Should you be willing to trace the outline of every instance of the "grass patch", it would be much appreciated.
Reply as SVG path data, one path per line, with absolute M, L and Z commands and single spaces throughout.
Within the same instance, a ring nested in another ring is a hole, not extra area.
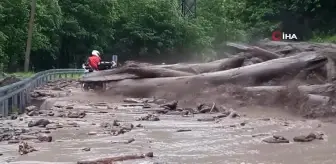
M 332 43 L 336 43 L 336 35 L 319 34 L 318 34 L 313 35 L 315 36 L 309 41 L 321 43 L 323 42 Z
M 6 75 L 18 77 L 19 78 L 27 78 L 31 77 L 36 73 L 32 72 L 17 72 L 13 73 L 10 73 Z
M 81 78 L 82 76 L 82 74 L 72 74 L 74 75 L 69 74 L 68 73 L 67 78 L 65 74 L 63 74 L 59 77 L 62 79 L 72 79 L 76 80 Z M 55 76 L 60 76 L 58 75 L 57 75 Z
M 33 72 L 17 72 L 13 73 L 7 73 L 3 74 L 6 75 L 3 77 L 13 76 L 17 78 L 22 79 L 29 78 L 35 75 L 35 73 Z M 80 79 L 82 76 L 82 74 L 76 74 L 70 75 L 72 74 L 67 74 L 67 78 L 65 74 L 61 74 L 60 78 L 65 79 Z M 58 77 L 59 76 L 58 74 L 54 75 Z

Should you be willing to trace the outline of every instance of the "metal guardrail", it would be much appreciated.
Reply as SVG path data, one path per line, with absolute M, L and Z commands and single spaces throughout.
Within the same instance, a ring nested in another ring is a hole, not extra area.
M 27 78 L 21 81 L 0 88 L 0 116 L 7 116 L 11 114 L 16 109 L 18 113 L 23 113 L 25 108 L 31 101 L 30 92 L 37 87 L 47 83 L 49 81 L 53 81 L 59 79 L 69 78 L 73 78 L 77 75 L 81 75 L 84 73 L 84 69 L 52 69 L 36 73 L 33 77 Z

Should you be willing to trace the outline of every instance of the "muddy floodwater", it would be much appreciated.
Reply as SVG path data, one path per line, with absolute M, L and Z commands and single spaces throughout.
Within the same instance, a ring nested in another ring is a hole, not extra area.
M 86 111 L 86 116 L 82 118 L 68 118 L 52 116 L 19 116 L 23 120 L 1 120 L 1 127 L 7 127 L 28 128 L 27 122 L 41 118 L 62 124 L 63 128 L 52 129 L 50 134 L 53 138 L 53 142 L 38 142 L 28 141 L 37 151 L 22 155 L 18 155 L 18 144 L 9 144 L 5 142 L 0 142 L 0 163 L 27 164 L 46 164 L 50 163 L 73 164 L 82 160 L 93 160 L 99 158 L 153 152 L 155 157 L 136 160 L 128 160 L 119 163 L 132 164 L 148 164 L 152 163 L 187 164 L 264 164 L 336 164 L 336 125 L 331 121 L 307 120 L 288 115 L 284 112 L 277 112 L 273 109 L 251 107 L 251 108 L 234 109 L 242 116 L 235 118 L 227 117 L 212 121 L 198 121 L 198 119 L 213 116 L 217 114 L 197 114 L 193 116 L 184 117 L 180 115 L 169 115 L 165 114 L 159 115 L 160 121 L 136 121 L 136 118 L 147 114 L 141 106 L 121 106 L 122 102 L 113 101 L 92 93 L 83 93 L 77 88 L 73 88 L 72 95 L 51 100 L 46 106 L 52 106 L 56 103 L 73 105 L 72 111 Z M 121 124 L 131 123 L 135 125 L 142 124 L 130 131 L 116 136 L 107 133 L 100 125 L 105 122 L 113 122 L 113 120 L 119 120 Z M 314 140 L 310 142 L 292 142 L 295 136 L 308 134 L 312 132 L 318 132 L 323 133 L 323 140 Z M 288 139 L 290 143 L 267 143 L 262 140 L 273 135 L 279 135 Z M 107 106 L 91 106 L 84 102 L 90 99 L 90 103 L 107 102 Z M 130 143 L 125 143 L 131 138 L 135 140 Z M 79 126 L 68 126 L 71 122 Z M 30 127 L 34 129 L 41 129 L 41 127 Z M 83 148 L 89 148 L 89 151 L 84 151 Z

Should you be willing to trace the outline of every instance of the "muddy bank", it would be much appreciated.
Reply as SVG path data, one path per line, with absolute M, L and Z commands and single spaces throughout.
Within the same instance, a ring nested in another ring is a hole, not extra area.
M 59 82 L 40 88 L 33 93 L 50 91 L 44 96 L 36 96 L 36 99 L 43 100 L 42 106 L 28 106 L 25 115 L 12 116 L 6 119 L 1 120 L 0 129 L 1 129 L 0 158 L 1 163 L 9 162 L 21 164 L 30 163 L 61 163 L 98 162 L 94 160 L 125 160 L 119 163 L 216 163 L 294 163 L 327 163 L 336 160 L 332 152 L 336 143 L 334 130 L 336 126 L 332 121 L 307 120 L 300 117 L 292 116 L 283 111 L 266 107 L 233 107 L 228 99 L 222 103 L 213 101 L 203 101 L 194 98 L 194 102 L 172 101 L 156 98 L 127 98 L 107 96 L 90 92 L 83 92 L 77 87 L 75 82 L 68 82 L 69 86 L 65 86 L 58 91 L 50 89 L 63 83 Z M 144 155 L 152 152 L 153 157 Z M 25 146 L 26 142 L 30 146 Z
M 8 76 L 10 77 L 6 77 L 2 79 L 0 79 L 0 87 L 1 87 L 15 83 L 19 81 L 20 81 L 22 80 L 14 76 Z
M 127 97 L 153 97 L 165 99 L 172 101 L 178 99 L 180 104 L 186 107 L 191 107 L 203 102 L 221 104 L 231 108 L 253 107 L 263 107 L 272 108 L 288 112 L 288 114 L 295 115 L 307 118 L 323 118 L 334 117 L 336 113 L 335 98 L 335 84 L 321 85 L 308 85 L 292 82 L 285 84 L 282 86 L 261 86 L 251 87 L 240 85 L 226 85 L 214 86 L 209 84 L 200 83 L 196 82 L 180 85 L 173 85 L 159 86 L 159 88 L 148 87 L 132 88 L 133 89 L 125 88 L 115 88 L 111 82 L 109 85 L 110 89 L 100 95 L 108 97 L 112 96 Z M 318 92 L 319 90 L 313 87 L 326 86 L 325 90 Z M 298 88 L 307 90 L 307 93 L 298 90 Z

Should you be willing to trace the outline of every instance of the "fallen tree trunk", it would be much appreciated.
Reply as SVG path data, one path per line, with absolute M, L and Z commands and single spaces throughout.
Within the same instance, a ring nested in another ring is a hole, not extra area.
M 326 105 L 330 103 L 331 102 L 331 98 L 327 96 L 323 96 L 314 94 L 307 94 L 308 99 L 307 102 L 315 104 L 319 104 Z
M 303 93 L 308 94 L 317 94 L 328 93 L 334 91 L 335 91 L 335 86 L 332 84 L 325 84 L 321 85 L 302 85 L 297 87 L 298 90 Z M 244 87 L 244 90 L 248 92 L 267 92 L 274 93 L 288 90 L 289 88 L 285 86 L 255 86 L 253 87 Z
M 259 47 L 254 46 L 250 48 L 249 51 L 251 51 L 254 55 L 255 56 L 256 56 L 264 60 L 269 60 L 276 59 L 280 57 L 281 56 L 276 53 L 263 49 Z
M 312 52 L 310 53 L 301 53 L 297 55 L 289 57 L 276 59 L 256 64 L 229 70 L 217 72 L 209 73 L 202 74 L 194 77 L 197 79 L 209 81 L 213 83 L 234 82 L 239 82 L 249 80 L 249 79 L 261 81 L 272 78 L 278 76 L 284 75 L 286 73 L 296 73 L 303 69 L 311 67 L 315 65 L 319 65 L 322 63 L 326 63 L 327 60 L 325 56 Z
M 233 42 L 228 42 L 226 45 L 229 47 L 235 48 L 236 50 L 243 51 L 244 52 L 249 50 L 250 48 L 251 47 L 242 44 L 232 43 Z
M 153 153 L 151 152 L 141 155 L 128 155 L 116 157 L 105 158 L 91 161 L 78 161 L 77 164 L 114 164 L 115 162 L 128 160 L 141 159 L 145 158 L 146 157 L 153 157 Z
M 79 79 L 79 82 L 96 82 L 113 81 L 118 81 L 128 79 L 138 79 L 139 77 L 135 75 L 131 74 L 128 74 L 124 73 L 126 74 L 117 74 L 110 76 L 103 76 L 87 77 L 81 77 L 83 78 Z
M 265 92 L 274 93 L 278 92 L 285 91 L 288 89 L 286 86 L 257 86 L 253 87 L 246 87 L 242 88 L 245 90 L 243 91 L 252 92 Z
M 330 103 L 331 102 L 331 98 L 328 96 L 319 95 L 314 91 L 314 88 L 323 87 L 324 87 L 323 85 L 315 86 L 311 86 L 306 85 L 302 86 L 298 86 L 298 88 L 299 92 L 300 92 L 307 97 L 307 102 L 315 104 L 321 104 L 326 105 Z M 248 92 L 257 93 L 263 93 L 261 92 L 273 94 L 279 92 L 285 91 L 289 91 L 290 93 L 290 89 L 288 87 L 284 86 L 259 86 L 255 87 L 245 87 L 244 90 Z M 315 94 L 310 94 L 313 93 L 314 93 L 315 92 Z
M 234 56 L 232 57 L 223 59 L 210 62 L 206 63 L 186 64 L 180 64 L 166 65 L 162 65 L 152 66 L 154 67 L 170 69 L 180 71 L 188 72 L 197 74 L 211 72 L 226 70 L 239 67 L 244 63 L 245 57 L 243 56 Z
M 326 93 L 335 92 L 335 86 L 332 84 L 326 83 L 328 84 L 318 85 L 304 85 L 298 86 L 298 89 L 303 92 L 305 93 L 316 94 Z
M 275 59 L 280 57 L 280 55 L 274 52 L 269 51 L 259 47 L 255 46 L 251 47 L 239 44 L 229 42 L 228 44 L 227 42 L 227 46 L 232 47 L 241 51 L 245 52 L 249 52 L 253 54 L 253 56 L 259 57 L 260 58 L 266 61 L 266 60 L 270 60 Z
M 120 73 L 124 73 L 133 74 L 141 78 L 150 78 L 167 77 L 172 77 L 187 76 L 191 76 L 195 74 L 191 73 L 179 71 L 164 68 L 150 67 L 128 67 L 126 68 L 122 68 L 122 71 L 121 69 Z
M 107 81 L 118 81 L 126 79 L 130 79 L 149 78 L 170 77 L 190 76 L 194 75 L 195 74 L 179 71 L 162 68 L 148 67 L 125 67 L 127 68 L 122 68 L 118 70 L 117 74 L 113 74 L 108 76 L 88 77 L 84 77 L 78 81 L 87 82 Z
M 334 60 L 332 58 L 328 57 L 328 63 L 325 65 L 327 74 L 327 78 L 328 82 L 331 82 L 335 80 L 336 78 L 336 64 Z
M 155 78 L 149 79 L 125 80 L 112 84 L 116 87 L 140 87 L 142 86 L 153 87 L 165 85 L 178 85 L 190 83 L 194 82 L 199 83 L 210 83 L 218 85 L 228 83 L 246 83 L 249 79 L 256 80 L 264 80 L 278 76 L 284 75 L 285 73 L 292 72 L 298 72 L 301 70 L 316 64 L 324 63 L 328 60 L 323 56 L 312 52 L 310 53 L 301 53 L 295 56 L 288 57 L 276 59 L 256 64 L 228 70 L 209 73 L 200 74 L 192 76 L 177 77 Z

